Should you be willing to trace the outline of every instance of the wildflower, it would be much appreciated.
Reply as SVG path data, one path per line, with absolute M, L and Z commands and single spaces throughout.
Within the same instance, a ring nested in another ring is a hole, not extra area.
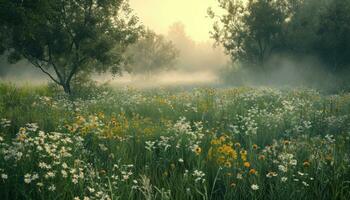
M 283 172 L 287 172 L 288 171 L 287 167 L 283 166 L 284 165 L 280 165 L 279 164 L 278 169 Z
M 38 182 L 36 185 L 39 187 L 43 187 L 44 184 L 42 182 Z
M 305 167 L 309 167 L 310 165 L 310 164 L 307 160 L 303 162 L 303 166 Z
M 258 149 L 258 145 L 257 144 L 253 144 L 252 148 L 253 146 L 253 149 L 257 150 L 255 149 Z
M 157 147 L 153 146 L 155 145 L 155 142 L 153 141 L 147 141 L 145 142 L 146 144 L 145 148 L 150 151 L 151 151 Z
M 302 181 L 302 184 L 307 187 L 310 185 L 304 181 Z
M 183 163 L 185 161 L 181 158 L 177 160 L 179 161 L 177 162 Z
M 224 135 L 223 135 L 219 138 L 221 142 L 224 142 L 226 140 L 226 136 Z
M 249 168 L 251 166 L 249 162 L 244 162 L 243 166 L 244 164 L 244 167 Z
M 237 152 L 234 150 L 233 150 L 229 152 L 231 158 L 235 160 L 237 159 Z
M 230 161 L 226 161 L 225 163 L 225 167 L 230 168 L 232 165 Z
M 291 165 L 296 166 L 297 164 L 297 160 L 296 159 L 292 159 L 290 162 Z
M 274 177 L 278 175 L 276 172 L 268 172 L 270 173 L 266 174 L 266 178 L 267 177 L 269 178 Z
M 95 191 L 95 189 L 90 187 L 87 187 L 87 188 L 90 193 L 94 193 Z
M 241 159 L 244 161 L 248 160 L 247 159 L 247 151 L 246 150 L 242 150 L 240 151 Z
M 290 141 L 286 140 L 282 143 L 284 143 L 284 145 L 289 145 L 290 143 Z
M 26 132 L 26 128 L 22 127 L 19 129 L 19 134 L 25 134 Z
M 51 185 L 48 189 L 50 191 L 55 191 L 56 189 L 55 185 Z
M 32 179 L 31 181 L 31 175 L 29 174 L 25 174 L 24 177 L 24 182 L 27 184 L 31 183 Z
M 61 173 L 63 178 L 67 178 L 68 176 L 67 172 L 65 170 L 61 170 Z
M 236 185 L 233 181 L 230 185 L 232 187 L 236 187 Z
M 297 172 L 300 176 L 304 176 L 305 174 L 299 171 Z
M 217 161 L 219 164 L 223 164 L 225 161 L 225 157 L 224 156 L 220 156 L 217 160 Z
M 265 156 L 263 155 L 259 155 L 258 159 L 261 160 L 265 160 Z
M 195 147 L 194 151 L 198 156 L 202 151 L 202 150 L 198 145 L 197 147 Z
M 25 140 L 27 137 L 25 133 L 26 132 L 18 134 L 17 139 L 22 142 L 25 141 Z
M 26 126 L 27 130 L 35 132 L 33 131 L 35 131 L 39 128 L 37 124 L 35 123 L 30 123 L 26 124 Z
M 240 148 L 241 146 L 241 144 L 237 142 L 236 144 L 235 142 L 235 147 Z
M 2 175 L 1 173 L 1 178 L 5 180 L 6 179 L 8 178 L 8 175 L 3 173 Z
M 257 189 L 258 191 L 259 187 L 257 184 L 252 184 L 251 187 L 251 189 L 256 191 Z
M 46 179 L 55 177 L 55 173 L 50 171 L 48 172 L 47 173 L 45 176 Z
M 251 170 L 250 168 L 249 174 L 253 175 L 257 173 L 257 171 L 256 170 L 252 168 Z
M 205 179 L 204 180 L 205 173 L 201 171 L 197 170 L 195 170 L 192 174 L 195 178 L 196 176 L 195 181 L 196 183 L 200 181 L 203 183 L 204 183 Z
M 243 177 L 241 173 L 238 173 L 236 178 L 241 180 L 242 178 L 243 180 Z
M 245 150 L 241 150 L 240 153 L 242 155 L 247 155 L 247 151 Z
M 65 163 L 62 163 L 62 165 L 63 169 L 67 169 L 68 167 L 69 166 Z
M 39 175 L 36 173 L 32 175 L 31 179 L 34 180 L 39 179 Z
M 281 180 L 282 182 L 286 182 L 288 178 L 286 177 L 282 177 Z
M 74 200 L 80 200 L 80 198 L 78 197 L 74 197 Z
M 217 145 L 221 143 L 221 141 L 217 139 L 213 139 L 212 141 L 211 139 L 211 144 L 213 145 Z
M 78 175 L 76 174 L 74 174 L 72 178 L 72 182 L 75 184 L 79 183 L 78 182 Z

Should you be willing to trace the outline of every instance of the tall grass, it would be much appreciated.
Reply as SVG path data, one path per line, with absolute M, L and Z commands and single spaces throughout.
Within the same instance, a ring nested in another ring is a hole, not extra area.
M 108 88 L 89 90 L 80 90 L 72 100 L 51 87 L 15 87 L 14 85 L 0 84 L 0 175 L 0 196 L 4 199 L 260 199 L 350 199 L 350 94 L 323 95 L 316 91 L 305 89 L 286 90 L 243 88 L 221 89 L 201 88 L 189 90 L 174 90 L 162 89 L 142 91 L 130 88 L 116 90 Z

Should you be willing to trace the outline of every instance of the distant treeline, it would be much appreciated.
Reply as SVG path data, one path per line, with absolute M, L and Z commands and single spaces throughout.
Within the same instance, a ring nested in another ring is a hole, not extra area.
M 342 73 L 350 68 L 350 0 L 251 0 L 247 1 L 219 0 L 219 5 L 225 12 L 219 16 L 209 8 L 208 13 L 215 21 L 213 28 L 212 35 L 216 42 L 224 46 L 227 54 L 231 57 L 234 62 L 238 62 L 247 67 L 268 71 L 270 67 L 267 63 L 273 56 L 280 55 L 292 57 L 296 58 L 309 56 L 317 59 L 333 74 L 337 74 Z

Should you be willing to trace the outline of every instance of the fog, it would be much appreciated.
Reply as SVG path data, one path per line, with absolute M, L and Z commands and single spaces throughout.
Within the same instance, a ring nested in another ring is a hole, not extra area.
M 341 79 L 328 71 L 326 66 L 316 58 L 308 56 L 294 57 L 279 54 L 274 56 L 266 62 L 265 69 L 252 69 L 243 67 L 238 64 L 234 65 L 229 65 L 221 72 L 220 77 L 227 85 L 234 86 L 252 86 L 250 87 L 258 86 L 281 87 L 308 87 L 323 90 L 332 90 L 337 88 L 341 83 Z M 264 71 L 268 69 L 268 72 Z
M 14 84 L 23 85 L 27 84 L 36 85 L 47 83 L 49 79 L 46 75 L 42 73 L 40 69 L 35 68 L 35 67 L 25 60 L 22 60 L 17 63 L 13 64 L 8 63 L 6 57 L 4 56 L 0 56 L 0 81 L 9 82 Z
M 221 82 L 219 74 L 230 59 L 223 53 L 223 48 L 213 48 L 213 42 L 209 40 L 205 42 L 197 42 L 187 35 L 185 25 L 179 22 L 170 25 L 168 33 L 165 36 L 167 40 L 171 40 L 180 52 L 179 56 L 173 70 L 157 72 L 151 75 L 135 75 L 124 72 L 121 76 L 114 77 L 108 73 L 104 74 L 95 74 L 91 77 L 99 83 L 102 84 L 107 82 L 114 86 L 153 87 L 163 86 L 194 85 L 216 85 Z M 2 81 L 11 82 L 17 84 L 25 84 L 29 83 L 34 84 L 39 84 L 46 83 L 49 79 L 38 69 L 29 63 L 23 60 L 15 64 L 9 64 L 3 55 L 0 62 L 0 78 Z
M 223 48 L 219 47 L 214 48 L 212 39 L 205 42 L 199 42 L 192 39 L 186 32 L 186 28 L 184 24 L 180 22 L 176 22 L 170 26 L 165 37 L 173 42 L 175 46 L 180 52 L 177 62 L 172 70 L 158 72 L 150 75 L 142 75 L 130 74 L 125 72 L 120 76 L 114 77 L 108 73 L 104 74 L 95 74 L 91 77 L 99 84 L 107 83 L 113 86 L 118 87 L 130 86 L 140 88 L 165 87 L 174 87 L 178 86 L 195 87 L 205 86 L 212 87 L 258 86 L 281 87 L 310 87 L 325 90 L 332 90 L 341 84 L 339 77 L 333 76 L 320 61 L 312 57 L 289 57 L 285 55 L 277 54 L 267 61 L 266 66 L 269 72 L 265 73 L 256 69 L 251 70 L 238 64 L 233 65 L 228 56 L 224 54 Z M 24 60 L 14 64 L 9 64 L 3 55 L 0 59 L 0 80 L 20 85 L 30 84 L 35 85 L 43 84 L 49 81 L 48 77 L 39 70 Z

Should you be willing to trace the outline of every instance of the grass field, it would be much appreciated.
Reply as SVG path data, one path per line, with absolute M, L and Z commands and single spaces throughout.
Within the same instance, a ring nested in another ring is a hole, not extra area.
M 138 90 L 133 88 L 113 89 L 106 87 L 82 92 L 80 98 L 71 99 L 49 87 L 17 87 L 7 84 L 0 84 L 0 199 L 122 199 L 206 199 L 350 199 L 350 94 L 325 95 L 313 90 L 304 89 L 237 88 L 223 89 L 201 88 L 188 90 L 180 89 L 161 89 Z

